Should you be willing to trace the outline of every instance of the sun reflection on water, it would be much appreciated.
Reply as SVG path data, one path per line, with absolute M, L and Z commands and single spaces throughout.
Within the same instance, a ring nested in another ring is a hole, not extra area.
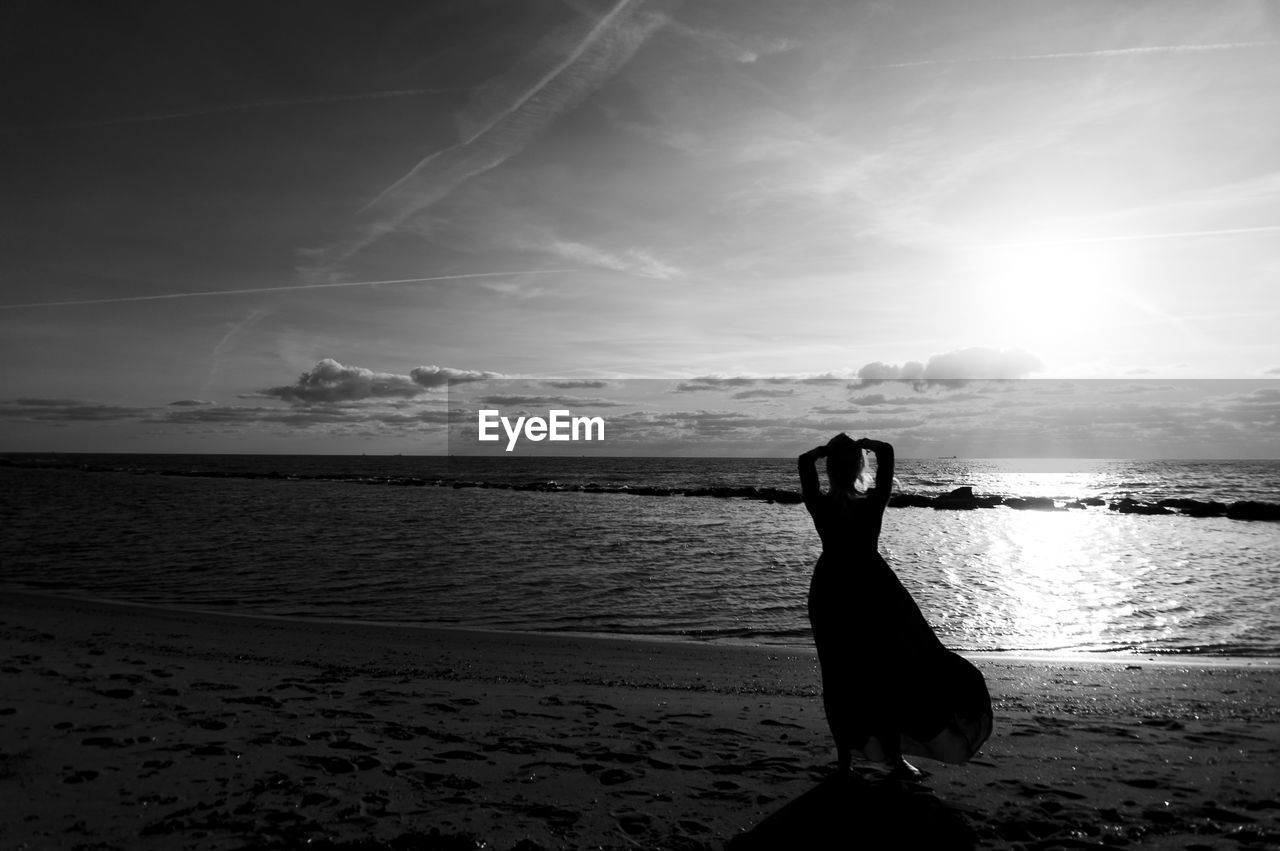
M 1048 512 L 1029 513 L 1006 525 L 1000 535 L 993 538 L 990 556 L 993 568 L 1003 573 L 1003 585 L 1015 635 L 1036 637 L 1050 647 L 1106 646 L 1108 630 L 1127 601 L 1132 600 L 1138 577 L 1124 570 L 1105 554 L 1110 548 L 1098 546 L 1096 524 L 1080 522 L 1081 517 Z
M 1106 650 L 1160 646 L 1181 634 L 1190 620 L 1204 616 L 1185 601 L 1205 596 L 1199 590 L 1215 578 L 1200 572 L 1193 557 L 1169 557 L 1189 550 L 1190 542 L 1177 543 L 1185 518 L 1144 518 L 1144 524 L 1113 513 L 1081 510 L 1042 512 L 996 509 L 974 512 L 903 511 L 886 533 L 893 564 L 945 641 L 964 647 L 1030 650 Z

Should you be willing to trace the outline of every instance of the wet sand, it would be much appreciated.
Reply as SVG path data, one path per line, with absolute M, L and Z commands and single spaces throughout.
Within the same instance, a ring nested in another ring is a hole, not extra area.
M 803 650 L 324 623 L 204 614 L 0 592 L 0 799 L 0 848 L 301 848 L 677 849 L 819 847 L 832 835 L 867 847 L 998 848 L 1280 848 L 1280 664 L 1266 662 L 1043 659 L 971 656 L 988 680 L 996 708 L 996 730 L 980 757 L 964 768 L 920 762 L 931 774 L 923 784 L 898 784 L 876 766 L 860 764 L 852 781 L 830 780 L 835 760 L 818 697 L 815 655 Z

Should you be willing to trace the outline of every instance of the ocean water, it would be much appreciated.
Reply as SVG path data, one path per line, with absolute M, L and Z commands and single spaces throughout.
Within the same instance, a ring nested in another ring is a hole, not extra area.
M 803 506 L 746 499 L 585 492 L 574 486 L 682 489 L 722 486 L 796 489 L 794 459 L 554 459 L 272 456 L 13 456 L 0 457 L 0 586 L 194 608 L 280 615 L 521 630 L 548 630 L 790 645 L 810 644 L 804 601 L 819 542 Z M 1086 652 L 1280 656 L 1280 523 L 1211 517 L 1127 515 L 1098 506 L 1064 511 L 888 509 L 881 541 L 882 550 L 945 643 L 961 651 Z M 1280 502 L 1280 462 L 931 460 L 899 461 L 896 488 L 903 493 L 940 494 L 965 484 L 982 494 L 1076 500 L 1167 499 Z M 542 490 L 449 486 L 453 481 L 512 484 L 543 483 Z

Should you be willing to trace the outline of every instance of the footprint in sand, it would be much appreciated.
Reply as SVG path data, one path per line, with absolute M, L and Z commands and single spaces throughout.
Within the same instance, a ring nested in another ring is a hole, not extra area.
M 111 681 L 121 681 L 129 683 L 131 685 L 137 685 L 148 681 L 146 677 L 135 674 L 113 673 L 107 678 Z
M 444 760 L 481 761 L 486 761 L 487 757 L 470 751 L 462 750 L 454 750 L 450 751 L 442 752 L 436 754 L 436 758 Z
M 291 758 L 309 768 L 317 768 L 331 775 L 354 773 L 358 769 L 354 762 L 338 757 L 302 755 L 292 755 Z
M 301 806 L 314 806 L 333 805 L 339 803 L 339 800 L 318 792 L 309 792 L 304 795 L 300 803 Z
M 779 721 L 774 719 L 766 718 L 760 721 L 759 723 L 764 726 L 783 727 L 801 730 L 805 729 L 802 725 L 794 723 Z
M 266 695 L 252 695 L 254 696 L 222 698 L 222 702 L 230 704 L 241 704 L 261 706 L 274 709 L 281 708 L 283 704 L 274 698 Z
M 154 742 L 156 738 L 149 736 L 140 736 L 138 737 L 89 737 L 82 740 L 81 745 L 103 748 L 122 748 L 137 744 L 144 744 Z
M 440 774 L 418 770 L 406 772 L 404 776 L 411 781 L 416 783 L 423 787 L 441 787 L 457 791 L 467 791 L 482 787 L 479 782 L 452 774 Z
M 544 804 L 536 804 L 525 808 L 524 813 L 529 816 L 547 822 L 549 828 L 555 831 L 563 831 L 572 828 L 580 818 L 580 813 L 554 805 Z
M 997 785 L 1009 787 L 1016 791 L 1021 797 L 1055 796 L 1070 800 L 1080 800 L 1086 798 L 1084 794 L 1076 793 L 1063 789 L 1059 789 L 1036 783 L 1028 783 L 1014 779 L 1004 779 L 988 785 Z
M 171 760 L 149 760 L 142 763 L 143 768 L 150 769 L 145 773 L 139 774 L 139 778 L 148 778 L 156 774 L 165 769 L 172 767 L 175 763 Z
M 611 813 L 624 833 L 633 836 L 646 832 L 650 827 L 652 820 L 647 814 L 633 811 L 624 811 Z
M 644 755 L 600 749 L 582 753 L 584 758 L 606 762 L 618 762 L 626 764 L 632 764 L 648 759 Z
M 640 775 L 620 768 L 611 768 L 601 771 L 598 777 L 599 782 L 603 785 L 609 786 L 616 785 L 637 779 Z
M 239 752 L 231 750 L 218 743 L 212 743 L 196 747 L 191 750 L 192 755 L 197 756 L 232 756 L 238 758 L 242 755 Z
M 329 748 L 336 749 L 349 750 L 363 753 L 374 752 L 376 749 L 368 745 L 352 740 L 342 740 L 329 743 Z
M 668 713 L 660 716 L 659 721 L 665 721 L 691 719 L 705 719 L 711 717 L 711 713 L 704 712 L 702 713 Z
M 318 715 L 326 719 L 342 718 L 356 720 L 366 720 L 370 721 L 377 720 L 375 716 L 369 713 L 347 710 L 341 710 L 321 707 L 318 711 Z
M 540 744 L 527 739 L 517 737 L 503 736 L 496 741 L 485 745 L 483 749 L 486 753 L 495 752 L 521 756 L 533 755 L 543 749 Z
M 1198 810 L 1198 815 L 1212 820 L 1238 824 L 1252 823 L 1257 820 L 1252 817 L 1216 806 L 1211 803 L 1208 803 Z

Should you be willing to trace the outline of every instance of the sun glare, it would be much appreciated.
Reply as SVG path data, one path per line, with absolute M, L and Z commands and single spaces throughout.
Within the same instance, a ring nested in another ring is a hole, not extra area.
M 1130 284 L 1117 252 L 1110 246 L 1086 243 L 1065 244 L 1020 243 L 984 247 L 975 254 L 970 272 L 972 304 L 970 314 L 975 327 L 986 339 L 1002 339 L 1014 344 L 1035 348 L 1097 341 L 1113 327 Z

